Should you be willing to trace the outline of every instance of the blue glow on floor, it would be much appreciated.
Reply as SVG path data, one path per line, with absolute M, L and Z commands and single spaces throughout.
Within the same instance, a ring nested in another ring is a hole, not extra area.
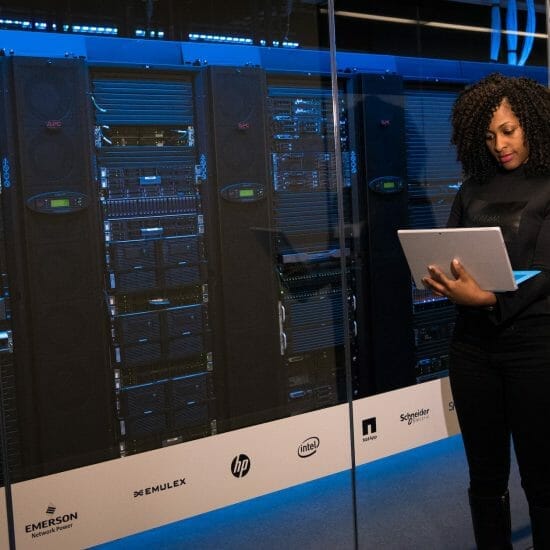
M 97 550 L 141 549 L 198 548 L 220 548 L 220 537 L 223 541 L 227 533 L 234 534 L 240 525 L 253 526 L 258 531 L 258 535 L 266 530 L 272 533 L 277 530 L 283 531 L 289 524 L 289 518 L 302 517 L 306 522 L 308 517 L 322 518 L 324 514 L 330 514 L 330 505 L 334 507 L 341 516 L 339 520 L 342 524 L 342 528 L 346 529 L 346 523 L 352 524 L 352 512 L 351 471 L 345 471 L 210 512 L 94 547 Z M 411 450 L 366 464 L 357 468 L 356 473 L 358 482 L 365 479 L 376 480 L 376 484 L 387 483 L 410 467 L 412 460 L 416 466 L 428 470 L 442 458 L 453 452 L 461 452 L 462 440 L 460 436 L 454 436 Z M 249 539 L 226 547 L 252 547 Z M 206 546 L 205 541 L 211 541 L 211 546 Z

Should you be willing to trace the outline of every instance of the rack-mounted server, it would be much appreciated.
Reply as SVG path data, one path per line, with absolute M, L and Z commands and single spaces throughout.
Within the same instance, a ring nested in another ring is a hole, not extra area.
M 455 152 L 450 143 L 451 133 L 450 123 L 452 106 L 460 90 L 460 86 L 410 86 L 405 93 L 405 107 L 407 159 L 409 228 L 422 228 L 445 227 L 454 197 L 460 185 L 461 171 Z M 447 375 L 449 364 L 448 349 L 454 326 L 455 306 L 448 301 L 424 289 L 417 289 L 412 282 L 412 300 L 414 347 L 415 353 L 414 362 L 415 376 L 418 383 Z
M 281 334 L 281 353 L 285 371 L 286 398 L 290 415 L 332 405 L 344 401 L 346 389 L 345 379 L 344 326 L 348 322 L 354 347 L 357 323 L 351 316 L 346 321 L 343 300 L 347 300 L 351 306 L 355 301 L 351 271 L 352 236 L 349 230 L 351 222 L 350 190 L 353 152 L 349 147 L 347 132 L 347 111 L 343 98 L 338 101 L 343 163 L 344 220 L 339 218 L 332 99 L 330 88 L 320 80 L 313 82 L 272 82 L 268 89 L 269 142 L 273 193 L 273 234 L 279 293 L 278 309 Z M 345 259 L 347 278 L 342 277 L 342 255 Z M 342 251 L 339 235 L 344 231 L 344 247 Z M 347 290 L 342 291 L 344 278 Z
M 216 433 L 213 378 L 214 365 L 209 326 L 209 302 L 204 218 L 201 188 L 206 182 L 199 167 L 195 131 L 193 79 L 124 75 L 97 74 L 92 81 L 95 110 L 95 142 L 105 249 L 105 276 L 110 324 L 110 343 L 119 433 L 119 447 L 122 455 Z
M 411 288 L 395 234 L 397 227 L 442 224 L 459 183 L 453 173 L 426 172 L 426 155 L 433 145 L 424 143 L 424 155 L 412 155 L 429 132 L 419 126 L 422 103 L 399 75 L 345 75 L 339 80 L 340 96 L 334 101 L 329 82 L 316 75 L 271 74 L 258 67 L 199 67 L 165 71 L 95 68 L 90 72 L 84 60 L 2 60 L 3 107 L 8 123 L 2 135 L 3 219 L 6 245 L 4 299 L 6 314 L 0 328 L 8 343 L 0 352 L 11 470 L 23 477 L 142 451 L 340 403 L 347 399 L 346 375 L 351 373 L 353 397 L 362 397 L 445 374 L 446 346 L 454 323 L 450 304 Z M 60 377 L 65 386 L 51 394 L 66 405 L 63 415 L 75 440 L 59 435 L 46 445 L 46 420 L 58 414 L 46 400 L 49 385 Z M 81 333 L 86 333 L 84 368 L 68 371 Z M 45 376 L 41 369 L 60 358 L 62 368 Z M 339 110 L 338 144 L 333 128 L 333 106 Z M 28 250 L 50 250 L 35 264 Z M 91 404 L 84 398 L 89 381 L 97 395 Z M 448 106 L 432 114 L 441 124 L 448 115 Z M 335 148 L 341 149 L 342 173 L 337 175 Z M 341 180 L 342 219 L 339 211 L 338 176 Z M 44 411 L 44 425 L 36 421 L 36 410 Z M 30 92 L 30 81 L 40 89 L 39 97 Z

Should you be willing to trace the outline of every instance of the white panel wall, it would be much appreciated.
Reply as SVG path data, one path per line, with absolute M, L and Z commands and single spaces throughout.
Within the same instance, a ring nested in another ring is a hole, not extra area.
M 351 468 L 348 406 L 344 404 L 327 409 L 108 462 L 16 484 L 13 488 L 17 550 L 40 548 L 71 549 L 86 547 L 165 524 Z
M 344 404 L 338 406 L 112 461 L 20 483 L 13 486 L 17 550 L 54 548 L 58 550 L 87 547 L 203 513 L 351 468 L 351 454 L 349 436 L 349 406 Z M 356 461 L 358 465 L 459 433 L 448 379 L 442 379 L 356 401 L 353 406 Z
M 5 499 L 5 492 L 4 488 L 0 487 L 0 550 L 8 550 L 9 544 L 7 529 L 6 502 Z
M 459 430 L 448 378 L 444 378 L 355 401 L 353 407 L 356 464 L 359 465 L 422 445 L 456 434 Z

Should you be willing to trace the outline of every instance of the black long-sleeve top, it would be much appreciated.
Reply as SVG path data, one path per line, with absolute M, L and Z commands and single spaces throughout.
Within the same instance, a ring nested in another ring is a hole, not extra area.
M 448 227 L 465 227 L 500 226 L 502 231 L 512 266 L 516 270 L 541 270 L 540 274 L 520 284 L 516 291 L 496 293 L 497 305 L 486 315 L 492 323 L 499 325 L 521 319 L 542 316 L 550 316 L 550 177 L 526 178 L 523 167 L 512 171 L 499 173 L 489 181 L 483 184 L 467 181 L 460 188 L 453 203 L 448 223 Z M 460 307 L 458 312 L 467 315 L 472 308 Z

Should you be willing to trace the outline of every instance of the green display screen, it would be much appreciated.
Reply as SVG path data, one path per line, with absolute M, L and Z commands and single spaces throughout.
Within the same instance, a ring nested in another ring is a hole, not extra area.
M 51 208 L 56 208 L 69 207 L 70 205 L 70 200 L 67 198 L 63 199 L 51 199 L 50 204 Z
M 240 198 L 244 198 L 253 197 L 254 195 L 254 190 L 252 189 L 242 189 L 240 190 L 239 191 L 239 196 Z
M 394 189 L 395 187 L 395 182 L 391 181 L 385 181 L 383 184 L 383 188 L 386 189 Z

